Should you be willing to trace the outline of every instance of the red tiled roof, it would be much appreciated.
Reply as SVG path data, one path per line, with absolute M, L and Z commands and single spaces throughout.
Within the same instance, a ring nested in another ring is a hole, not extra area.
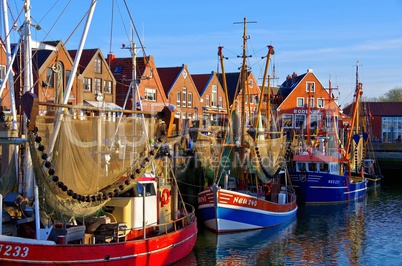
M 124 75 L 125 79 L 131 80 L 132 78 L 132 58 L 114 58 L 111 62 L 107 62 L 110 64 L 110 69 L 113 74 L 114 75 L 116 80 L 121 80 Z M 149 58 L 141 57 L 137 57 L 136 60 L 136 75 L 137 77 L 141 77 L 145 71 L 146 66 L 145 61 L 149 62 Z
M 167 97 L 168 95 L 168 93 L 174 82 L 177 79 L 180 72 L 183 68 L 183 66 L 179 66 L 181 67 L 167 67 L 159 68 L 158 66 L 157 71 L 159 76 L 164 90 Z
M 363 108 L 365 108 L 367 113 L 372 112 L 370 113 L 374 116 L 382 116 L 380 117 L 389 116 L 402 116 L 402 102 L 363 102 L 362 104 Z M 343 110 L 345 114 L 351 114 L 353 105 L 351 104 L 346 107 Z
M 96 53 L 99 49 L 84 49 L 82 52 L 78 68 L 79 73 L 83 73 L 84 69 L 85 70 L 89 63 L 95 55 Z M 68 50 L 69 53 L 72 59 L 74 60 L 77 52 L 77 50 Z
M 193 80 L 198 92 L 201 97 L 209 80 L 211 79 L 211 75 L 214 75 L 212 74 L 192 74 L 191 76 Z

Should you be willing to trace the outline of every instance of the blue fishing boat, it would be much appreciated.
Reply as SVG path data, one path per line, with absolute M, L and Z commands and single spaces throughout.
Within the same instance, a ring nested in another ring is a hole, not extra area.
M 272 139 L 263 129 L 259 119 L 260 105 L 257 111 L 257 117 L 253 126 L 246 125 L 245 118 L 246 114 L 245 101 L 249 96 L 245 94 L 248 90 L 246 78 L 247 74 L 246 57 L 246 18 L 244 24 L 243 49 L 243 63 L 239 82 L 242 101 L 240 105 L 240 110 L 230 110 L 228 105 L 227 114 L 230 122 L 225 135 L 225 143 L 214 148 L 220 149 L 220 156 L 213 184 L 198 194 L 198 209 L 205 226 L 216 233 L 229 232 L 238 232 L 276 226 L 295 218 L 297 210 L 296 195 L 289 178 L 285 164 L 280 160 L 286 153 L 285 139 L 282 135 Z M 267 66 L 269 63 L 269 57 L 273 52 L 273 47 L 269 46 L 267 58 Z M 273 163 L 270 165 L 263 164 L 266 158 Z M 227 87 L 224 81 L 223 87 L 227 96 Z M 223 58 L 221 47 L 218 54 Z M 261 94 L 265 91 L 263 87 Z
M 363 139 L 353 129 L 355 124 L 357 112 L 351 117 L 351 121 L 347 132 L 347 142 L 344 149 L 339 136 L 336 117 L 327 110 L 323 115 L 323 121 L 329 123 L 326 125 L 322 125 L 314 139 L 308 134 L 306 142 L 300 142 L 298 146 L 293 147 L 293 155 L 291 160 L 289 169 L 292 182 L 297 193 L 299 202 L 309 204 L 336 203 L 353 201 L 366 195 L 368 181 L 364 175 L 364 171 L 360 163 L 363 151 L 362 146 Z M 361 92 L 362 84 L 356 84 L 356 91 L 357 99 Z M 328 114 L 329 120 L 325 119 Z

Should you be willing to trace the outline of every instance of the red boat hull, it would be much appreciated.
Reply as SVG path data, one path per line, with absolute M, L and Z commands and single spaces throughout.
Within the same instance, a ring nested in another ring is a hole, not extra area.
M 196 219 L 192 223 L 181 229 L 168 234 L 146 239 L 127 241 L 118 243 L 96 244 L 50 244 L 50 241 L 42 241 L 42 245 L 36 240 L 5 236 L 0 238 L 0 265 L 106 265 L 167 265 L 178 261 L 184 258 L 190 253 L 196 242 L 198 229 Z

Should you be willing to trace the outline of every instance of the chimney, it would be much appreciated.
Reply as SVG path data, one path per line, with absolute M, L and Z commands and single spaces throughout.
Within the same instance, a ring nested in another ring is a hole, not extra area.
M 292 77 L 292 81 L 293 81 L 297 78 L 297 74 L 294 72 L 293 71 Z
M 107 63 L 110 65 L 115 58 L 115 55 L 111 53 L 110 52 L 107 56 Z

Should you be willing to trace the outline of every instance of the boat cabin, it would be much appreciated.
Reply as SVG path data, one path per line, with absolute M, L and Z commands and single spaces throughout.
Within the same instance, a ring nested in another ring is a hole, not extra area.
M 318 173 L 320 173 L 339 174 L 340 170 L 339 163 L 335 162 L 315 162 L 307 161 L 309 162 L 302 161 L 296 163 L 296 172 Z

